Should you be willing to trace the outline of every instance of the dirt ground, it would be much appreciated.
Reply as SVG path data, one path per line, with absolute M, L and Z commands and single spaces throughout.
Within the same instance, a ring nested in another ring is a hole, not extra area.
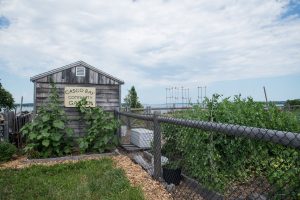
M 111 157 L 115 163 L 116 167 L 122 168 L 125 172 L 126 175 L 130 182 L 134 186 L 140 186 L 147 200 L 168 200 L 172 199 L 171 194 L 167 192 L 163 186 L 157 181 L 153 180 L 149 174 L 145 171 L 137 164 L 133 163 L 129 157 L 122 155 L 112 156 Z M 44 165 L 49 166 L 57 164 L 66 163 L 75 163 L 81 160 L 87 160 L 100 159 L 104 156 L 86 156 L 81 159 L 75 159 L 77 160 L 72 159 L 56 160 L 51 160 L 47 161 L 43 160 L 40 162 L 36 160 L 33 162 L 28 162 L 27 157 L 19 157 L 18 159 L 4 163 L 0 164 L 0 169 L 10 168 L 19 169 L 32 166 L 33 165 Z

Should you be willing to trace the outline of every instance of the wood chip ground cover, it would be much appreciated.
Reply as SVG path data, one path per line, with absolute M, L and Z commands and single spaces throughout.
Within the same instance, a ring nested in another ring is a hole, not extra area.
M 172 199 L 171 194 L 167 192 L 163 186 L 157 181 L 153 180 L 146 171 L 142 169 L 142 167 L 137 164 L 133 163 L 129 157 L 125 156 L 114 156 L 113 159 L 118 167 L 119 167 L 125 170 L 126 175 L 130 181 L 132 185 L 141 187 L 144 193 L 146 199 L 153 200 L 167 200 Z

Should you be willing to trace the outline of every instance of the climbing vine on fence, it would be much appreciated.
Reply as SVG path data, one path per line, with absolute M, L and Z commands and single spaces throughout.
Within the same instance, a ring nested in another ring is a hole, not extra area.
M 60 106 L 58 93 L 54 83 L 51 83 L 51 92 L 49 98 L 49 102 L 46 106 L 42 106 L 38 111 L 36 116 L 31 123 L 26 124 L 21 130 L 22 134 L 26 137 L 26 143 L 25 152 L 31 157 L 45 157 L 60 156 L 71 153 L 72 141 L 73 130 L 66 126 L 68 121 L 66 115 L 64 111 Z
M 179 125 L 163 124 L 163 136 L 165 140 L 163 151 L 167 155 L 182 155 L 184 171 L 196 179 L 207 187 L 219 192 L 224 193 L 228 190 L 231 184 L 246 182 L 251 179 L 258 177 L 266 179 L 280 195 L 291 194 L 295 197 L 300 194 L 300 154 L 299 150 L 264 141 L 231 136 L 216 132 L 203 131 L 198 129 L 184 127 Z M 241 96 L 235 96 L 232 102 L 229 98 L 221 99 L 221 95 L 215 95 L 210 99 L 204 100 L 208 108 L 204 110 L 200 107 L 196 106 L 190 110 L 173 113 L 173 117 L 180 118 L 234 124 L 272 129 L 285 131 L 300 132 L 300 126 L 295 115 L 280 110 L 274 105 L 270 105 L 267 111 L 263 103 L 257 103 L 251 98 L 242 99 Z
M 87 107 L 87 102 L 85 98 L 77 103 L 77 107 L 80 113 L 83 115 L 83 119 L 87 125 L 86 130 L 86 135 L 83 137 L 78 139 L 79 147 L 81 152 L 99 152 L 101 153 L 107 150 L 113 149 L 117 144 L 117 138 L 115 134 L 118 126 L 118 122 L 114 119 L 112 115 L 107 112 L 103 111 L 103 109 L 99 107 Z

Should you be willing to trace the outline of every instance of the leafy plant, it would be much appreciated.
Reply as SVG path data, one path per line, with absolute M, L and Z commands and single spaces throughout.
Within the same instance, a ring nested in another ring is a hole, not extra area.
M 12 156 L 15 154 L 16 154 L 17 149 L 14 145 L 7 142 L 0 142 L 0 162 L 3 162 L 11 160 Z
M 264 141 L 226 135 L 218 132 L 204 131 L 197 129 L 184 127 L 179 125 L 163 124 L 163 137 L 165 141 L 163 148 L 165 155 L 172 154 L 181 155 L 183 170 L 198 180 L 207 187 L 222 193 L 225 193 L 233 182 L 245 182 L 255 176 L 266 177 L 277 193 L 288 194 L 293 190 L 295 195 L 299 195 L 300 182 L 299 176 L 300 172 L 300 152 L 299 150 Z M 263 103 L 256 102 L 251 98 L 242 99 L 240 95 L 234 97 L 232 101 L 228 98 L 221 99 L 221 95 L 213 95 L 212 99 L 205 99 L 206 109 L 196 106 L 193 109 L 174 113 L 172 117 L 233 124 L 295 132 L 300 132 L 300 126 L 295 115 L 280 110 L 274 105 L 270 105 L 268 110 L 266 110 Z
M 51 83 L 51 87 L 52 86 L 48 104 L 40 108 L 37 115 L 32 122 L 25 125 L 21 130 L 24 136 L 26 136 L 27 144 L 25 148 L 25 152 L 31 157 L 41 157 L 60 156 L 71 153 L 72 140 L 71 137 L 73 134 L 73 130 L 66 126 L 68 121 L 66 115 L 64 111 L 60 106 L 58 93 L 54 83 Z
M 81 99 L 77 104 L 78 111 L 83 114 L 83 118 L 87 126 L 86 131 L 86 135 L 83 137 L 78 139 L 79 147 L 81 152 L 99 152 L 101 153 L 107 150 L 114 149 L 117 144 L 117 138 L 115 134 L 116 130 L 118 126 L 118 122 L 108 113 L 104 111 L 99 107 L 87 107 L 87 102 L 85 98 Z
M 12 96 L 8 91 L 3 88 L 1 82 L 0 85 L 0 112 L 2 108 L 6 108 L 10 109 L 13 108 L 14 104 L 14 100 Z

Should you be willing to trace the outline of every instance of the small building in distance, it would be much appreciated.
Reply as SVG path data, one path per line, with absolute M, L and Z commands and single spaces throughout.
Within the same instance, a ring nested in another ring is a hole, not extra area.
M 80 116 L 76 108 L 76 104 L 82 97 L 86 97 L 88 102 L 91 107 L 100 106 L 106 111 L 112 111 L 121 107 L 121 85 L 125 83 L 123 81 L 96 68 L 82 61 L 79 61 L 32 77 L 30 79 L 34 84 L 34 113 L 37 113 L 39 108 L 43 105 L 47 105 L 50 99 L 48 99 L 51 89 L 51 81 L 55 84 L 58 91 L 62 109 L 64 109 L 70 121 L 69 125 L 75 132 L 76 136 L 82 136 L 85 124 L 79 120 Z

